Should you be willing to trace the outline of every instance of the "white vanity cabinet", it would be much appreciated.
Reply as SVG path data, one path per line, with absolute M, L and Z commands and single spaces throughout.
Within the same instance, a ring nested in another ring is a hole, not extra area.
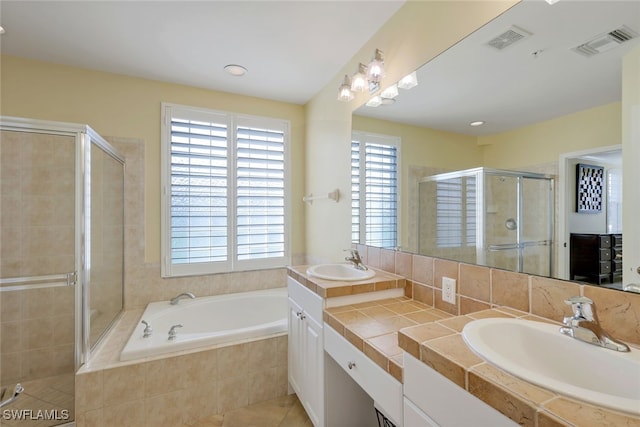
M 458 427 L 463 426 L 486 427 L 515 427 L 519 425 L 513 421 L 414 357 L 404 352 L 404 424 L 408 427 Z
M 377 425 L 371 423 L 370 418 L 374 418 L 375 413 L 374 405 L 386 415 L 396 427 L 403 427 L 403 397 L 402 384 L 350 343 L 341 335 L 327 324 L 324 329 L 325 339 L 325 349 L 328 355 L 335 361 L 335 365 L 341 367 L 342 377 L 347 376 L 360 387 L 361 392 L 353 391 L 348 399 L 343 399 L 342 405 L 338 402 L 331 402 L 331 397 L 328 395 L 330 412 L 339 412 L 340 418 L 331 425 L 337 425 L 342 421 L 344 426 L 355 427 Z M 327 381 L 341 384 L 340 387 L 349 387 L 346 381 L 332 378 L 328 374 Z M 354 419 L 347 418 L 350 414 Z
M 315 427 L 324 427 L 324 360 L 322 311 L 323 313 L 323 299 L 292 278 L 288 276 L 287 280 L 288 286 L 289 302 L 288 375 L 289 382 L 299 398 Z

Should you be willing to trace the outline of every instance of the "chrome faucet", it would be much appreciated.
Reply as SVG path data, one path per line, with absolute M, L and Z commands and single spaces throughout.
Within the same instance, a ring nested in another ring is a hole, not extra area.
M 141 323 L 145 325 L 145 327 L 143 331 L 143 338 L 149 338 L 152 334 L 153 330 L 150 324 L 144 320 L 142 320 Z
M 629 347 L 625 344 L 616 340 L 607 334 L 600 326 L 596 313 L 594 304 L 592 300 L 586 297 L 580 296 L 573 296 L 564 302 L 572 307 L 573 315 L 564 317 L 563 322 L 565 326 L 560 328 L 560 332 L 564 334 L 584 342 L 600 346 L 606 348 L 622 352 L 626 352 L 630 351 Z
M 351 262 L 357 270 L 358 269 L 364 271 L 368 270 L 368 268 L 363 264 L 361 259 L 359 253 L 356 249 L 347 249 L 344 251 L 349 251 L 351 255 L 349 257 L 345 257 L 345 260 Z
M 194 294 L 190 292 L 186 292 L 178 295 L 172 299 L 170 300 L 170 304 L 173 305 L 177 305 L 181 299 L 186 298 L 194 299 L 196 298 Z
M 175 340 L 177 333 L 175 329 L 177 328 L 181 328 L 184 326 L 180 324 L 172 325 L 168 333 L 168 340 L 173 341 L 171 340 Z

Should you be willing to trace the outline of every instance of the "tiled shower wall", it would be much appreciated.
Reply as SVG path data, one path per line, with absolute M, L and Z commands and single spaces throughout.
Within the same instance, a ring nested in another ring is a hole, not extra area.
M 596 306 L 598 316 L 603 328 L 616 338 L 631 343 L 640 344 L 640 294 L 625 292 L 567 281 L 513 272 L 441 259 L 361 245 L 356 245 L 366 265 L 403 276 L 407 279 L 406 295 L 454 315 L 462 315 L 498 306 L 507 306 L 561 323 L 564 316 L 571 315 L 570 307 L 565 304 L 566 299 L 575 295 L 583 295 L 593 300 Z M 457 280 L 456 304 L 450 304 L 442 301 L 441 278 L 446 276 Z
M 75 270 L 74 235 L 75 194 L 74 189 L 75 142 L 73 137 L 33 133 L 2 131 L 0 137 L 1 185 L 0 194 L 0 274 L 2 278 L 27 277 L 69 273 Z M 1 292 L 0 323 L 2 340 L 0 345 L 1 367 L 0 384 L 6 384 L 74 372 L 74 291 L 73 287 L 60 287 Z

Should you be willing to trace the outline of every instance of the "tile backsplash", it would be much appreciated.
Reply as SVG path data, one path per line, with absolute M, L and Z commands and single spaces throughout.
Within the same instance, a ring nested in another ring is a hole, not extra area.
M 499 306 L 508 307 L 527 312 L 560 323 L 564 317 L 571 314 L 570 308 L 564 301 L 571 296 L 578 295 L 586 296 L 594 301 L 599 319 L 604 329 L 617 339 L 635 344 L 640 345 L 640 294 L 615 290 L 574 282 L 520 273 L 408 253 L 371 247 L 364 245 L 356 245 L 363 260 L 369 266 L 403 276 L 407 279 L 405 294 L 409 297 L 447 312 L 454 315 L 463 315 Z M 442 301 L 441 277 L 449 277 L 456 280 L 456 305 Z

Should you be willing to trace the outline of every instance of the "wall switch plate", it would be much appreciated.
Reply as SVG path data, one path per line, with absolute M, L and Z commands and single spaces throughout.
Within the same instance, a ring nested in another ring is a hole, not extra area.
M 456 289 L 456 280 L 448 277 L 442 277 L 442 300 L 447 303 L 454 304 L 456 303 L 455 299 Z

